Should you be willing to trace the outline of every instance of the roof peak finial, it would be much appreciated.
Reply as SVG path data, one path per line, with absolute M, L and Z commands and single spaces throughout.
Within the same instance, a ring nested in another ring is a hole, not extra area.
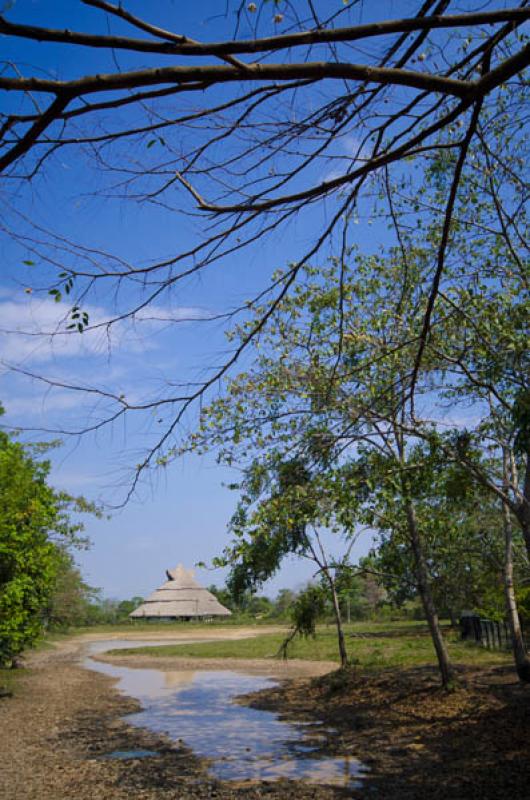
M 193 569 L 188 569 L 180 562 L 174 569 L 170 570 L 166 570 L 166 574 L 168 578 L 168 580 L 173 581 L 178 580 L 183 581 L 194 581 L 194 574 L 195 574 Z

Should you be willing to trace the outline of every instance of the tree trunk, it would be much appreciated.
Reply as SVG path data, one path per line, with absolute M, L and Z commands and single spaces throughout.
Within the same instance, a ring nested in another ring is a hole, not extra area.
M 443 687 L 449 688 L 454 679 L 454 674 L 440 626 L 438 616 L 432 595 L 428 571 L 420 533 L 418 529 L 414 506 L 410 499 L 406 499 L 405 502 L 408 528 L 414 556 L 417 585 L 436 653 Z
M 452 628 L 458 628 L 459 624 L 459 621 L 454 610 L 450 605 L 448 608 L 448 612 Z
M 510 509 L 507 503 L 503 503 L 503 521 L 505 544 L 504 582 L 505 596 L 509 628 L 511 633 L 513 653 L 518 676 L 521 681 L 530 682 L 530 659 L 527 654 L 522 634 L 516 600 L 513 576 L 513 543 L 512 520 Z M 507 469 L 506 456 L 505 458 L 505 475 Z
M 340 608 L 335 586 L 335 582 L 327 569 L 324 572 L 329 583 L 331 592 L 338 640 L 341 668 L 345 668 L 347 666 L 348 662 L 345 640 L 342 624 Z
M 526 453 L 526 464 L 523 488 L 523 495 L 517 515 L 522 531 L 529 560 L 530 560 L 530 453 Z

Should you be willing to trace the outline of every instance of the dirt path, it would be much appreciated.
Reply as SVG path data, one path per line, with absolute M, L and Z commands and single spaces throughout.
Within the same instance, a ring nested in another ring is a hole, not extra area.
M 265 625 L 258 627 L 254 626 L 214 627 L 210 628 L 206 626 L 199 628 L 194 628 L 188 631 L 183 627 L 172 629 L 168 626 L 168 630 L 158 630 L 151 632 L 145 629 L 138 631 L 132 629 L 124 632 L 124 630 L 104 632 L 85 633 L 74 638 L 76 642 L 88 642 L 98 640 L 115 640 L 148 641 L 159 642 L 168 640 L 175 641 L 189 641 L 236 640 L 255 637 L 285 631 L 285 627 L 269 625 Z
M 137 728 L 130 727 L 121 719 L 122 715 L 139 710 L 137 702 L 123 696 L 113 688 L 113 680 L 99 673 L 85 669 L 79 663 L 84 643 L 103 636 L 85 636 L 63 642 L 54 649 L 32 654 L 28 659 L 28 665 L 17 677 L 15 696 L 0 701 L 1 744 L 0 749 L 0 800 L 157 800 L 162 799 L 196 800 L 213 797 L 223 800 L 256 800 L 265 796 L 275 800 L 294 798 L 320 800 L 343 797 L 342 791 L 305 786 L 291 782 L 238 785 L 218 782 L 209 777 L 205 764 L 198 759 L 181 743 L 175 743 Z M 156 749 L 158 756 L 141 760 L 113 761 L 100 759 L 102 755 L 114 750 L 143 749 Z M 243 635 L 242 629 L 230 635 Z

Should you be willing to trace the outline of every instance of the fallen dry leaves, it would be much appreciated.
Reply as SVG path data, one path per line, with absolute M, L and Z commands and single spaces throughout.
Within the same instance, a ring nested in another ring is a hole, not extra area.
M 250 701 L 254 706 L 279 711 L 286 717 L 311 719 L 317 716 L 336 729 L 337 733 L 326 745 L 326 754 L 352 755 L 364 762 L 370 769 L 361 794 L 365 796 L 397 800 L 525 800 L 530 797 L 530 687 L 518 683 L 511 668 L 460 669 L 459 686 L 454 692 L 446 693 L 439 688 L 436 671 L 428 668 L 381 672 L 377 674 L 359 671 L 339 672 L 313 680 L 310 685 L 298 682 L 261 693 Z

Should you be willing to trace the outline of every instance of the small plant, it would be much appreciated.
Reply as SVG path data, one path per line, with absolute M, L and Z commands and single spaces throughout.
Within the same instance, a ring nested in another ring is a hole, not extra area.
M 315 638 L 316 634 L 316 624 L 318 619 L 324 612 L 326 599 L 322 588 L 317 586 L 308 586 L 305 590 L 299 594 L 292 607 L 291 615 L 293 622 L 293 627 L 280 646 L 277 655 L 287 660 L 287 653 L 288 647 L 297 634 L 302 637 L 306 638 L 310 637 Z

